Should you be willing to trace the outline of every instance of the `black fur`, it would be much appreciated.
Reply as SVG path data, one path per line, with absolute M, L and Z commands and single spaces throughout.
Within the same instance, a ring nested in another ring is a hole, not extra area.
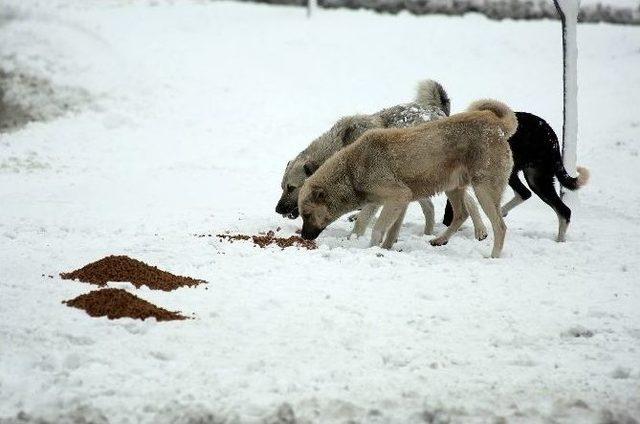
M 570 221 L 571 211 L 562 201 L 556 191 L 554 184 L 554 177 L 557 177 L 561 185 L 571 190 L 576 190 L 578 186 L 578 179 L 568 175 L 563 165 L 558 138 L 549 124 L 538 116 L 524 112 L 516 112 L 518 123 L 518 128 L 515 134 L 508 140 L 513 154 L 514 166 L 509 181 L 509 185 L 524 201 L 531 197 L 531 192 L 520 180 L 518 173 L 522 171 L 531 190 L 568 222 Z M 451 222 L 453 213 L 450 203 L 447 201 L 443 223 L 448 226 Z

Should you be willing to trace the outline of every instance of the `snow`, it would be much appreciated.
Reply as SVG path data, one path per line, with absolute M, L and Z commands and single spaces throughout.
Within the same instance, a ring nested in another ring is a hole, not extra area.
M 439 80 L 449 92 L 454 113 L 481 97 L 493 97 L 544 117 L 560 134 L 562 125 L 562 60 L 557 21 L 490 21 L 479 16 L 449 17 L 382 16 L 367 12 L 318 10 L 308 21 L 303 9 L 219 2 L 109 1 L 3 2 L 13 15 L 0 26 L 0 62 L 5 69 L 46 80 L 57 95 L 35 102 L 47 110 L 62 98 L 76 102 L 69 111 L 0 135 L 0 420 L 15 421 L 144 423 L 285 422 L 294 414 L 299 422 L 343 423 L 484 422 L 632 422 L 640 419 L 640 298 L 637 212 L 640 126 L 636 105 L 640 90 L 640 27 L 579 25 L 579 163 L 592 169 L 592 181 L 580 193 L 566 243 L 555 243 L 556 215 L 535 196 L 509 214 L 504 258 L 486 259 L 491 240 L 475 241 L 470 223 L 444 247 L 429 247 L 419 207 L 412 205 L 393 252 L 367 247 L 367 239 L 346 240 L 352 225 L 344 218 L 322 233 L 315 251 L 258 247 L 192 235 L 228 231 L 249 234 L 282 226 L 282 235 L 291 235 L 301 222 L 282 219 L 274 210 L 286 161 L 345 114 L 370 112 L 413 99 L 415 84 L 424 77 Z M 185 323 L 96 319 L 60 303 L 92 289 L 86 284 L 62 281 L 56 275 L 110 254 L 126 254 L 178 274 L 209 280 L 209 285 L 166 293 L 118 285 L 162 307 L 196 315 Z M 444 198 L 434 198 L 438 217 L 444 209 Z

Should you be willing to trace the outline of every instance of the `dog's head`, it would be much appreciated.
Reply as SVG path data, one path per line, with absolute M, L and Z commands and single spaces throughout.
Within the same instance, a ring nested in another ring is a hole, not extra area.
M 281 184 L 282 194 L 276 206 L 275 212 L 291 219 L 295 219 L 299 216 L 298 203 L 298 196 L 301 188 L 307 178 L 313 174 L 318 167 L 316 163 L 305 157 L 299 156 L 288 163 Z
M 311 184 L 305 184 L 300 191 L 299 204 L 299 208 L 303 221 L 303 226 L 301 231 L 301 235 L 304 239 L 311 240 L 315 239 L 327 226 L 337 218 L 331 210 L 330 204 L 327 193 L 323 187 L 318 186 Z
M 380 118 L 366 115 L 355 115 L 342 118 L 328 131 L 315 140 L 309 147 L 294 159 L 288 163 L 281 183 L 282 195 L 276 206 L 276 213 L 294 219 L 299 216 L 298 201 L 300 190 L 306 179 L 311 176 L 328 157 L 342 148 L 350 144 L 368 130 L 382 127 L 383 123 Z
M 304 184 L 299 193 L 299 210 L 303 220 L 301 236 L 308 240 L 314 240 L 329 225 L 346 213 L 357 209 L 361 204 L 362 199 L 357 195 L 345 173 L 346 169 L 342 167 L 330 167 L 331 174 L 326 173 L 321 170 Z M 322 179 L 317 177 L 322 172 Z

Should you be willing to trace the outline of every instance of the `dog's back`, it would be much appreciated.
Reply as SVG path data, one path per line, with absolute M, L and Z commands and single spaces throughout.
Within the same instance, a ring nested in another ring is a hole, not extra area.
M 363 155 L 368 156 L 367 162 L 376 163 L 375 167 L 389 170 L 411 189 L 415 197 L 430 196 L 442 191 L 448 190 L 453 186 L 461 186 L 493 174 L 497 167 L 500 175 L 504 174 L 508 176 L 512 165 L 511 154 L 507 141 L 509 137 L 516 130 L 517 121 L 513 112 L 504 104 L 491 100 L 485 100 L 473 103 L 468 111 L 414 127 L 402 129 L 380 129 L 370 131 L 362 136 L 350 149 L 362 161 Z M 367 167 L 375 173 L 374 165 Z
M 449 116 L 450 110 L 450 100 L 444 88 L 437 82 L 433 80 L 423 80 L 418 85 L 417 94 L 413 102 L 394 106 L 387 108 L 375 113 L 374 116 L 380 118 L 383 123 L 385 128 L 405 128 L 436 120 L 443 117 Z

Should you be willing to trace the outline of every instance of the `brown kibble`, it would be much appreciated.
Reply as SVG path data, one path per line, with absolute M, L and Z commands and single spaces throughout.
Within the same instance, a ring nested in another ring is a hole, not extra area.
M 154 305 L 122 289 L 108 288 L 92 291 L 70 300 L 61 302 L 68 306 L 85 310 L 87 314 L 93 317 L 100 317 L 105 316 L 109 319 L 125 318 L 125 317 L 144 320 L 153 317 L 158 321 L 181 320 L 188 319 L 179 313 L 169 311 Z
M 261 233 L 258 235 L 246 235 L 240 234 L 236 235 L 222 234 L 217 234 L 217 237 L 221 240 L 226 240 L 232 243 L 236 240 L 252 240 L 253 243 L 261 248 L 263 248 L 269 245 L 274 244 L 283 249 L 287 247 L 292 247 L 292 246 L 305 248 L 309 250 L 317 249 L 317 247 L 314 241 L 304 239 L 299 236 L 291 236 L 287 238 L 279 237 L 275 237 L 275 232 L 271 230 L 266 233 L 267 234 Z
M 156 267 L 126 256 L 108 256 L 72 272 L 59 274 L 62 279 L 78 280 L 84 282 L 94 284 L 100 286 L 104 286 L 108 282 L 130 282 L 137 288 L 145 285 L 152 289 L 170 291 L 185 286 L 192 287 L 207 281 L 194 279 L 189 277 L 177 276 L 165 271 L 160 270 Z

